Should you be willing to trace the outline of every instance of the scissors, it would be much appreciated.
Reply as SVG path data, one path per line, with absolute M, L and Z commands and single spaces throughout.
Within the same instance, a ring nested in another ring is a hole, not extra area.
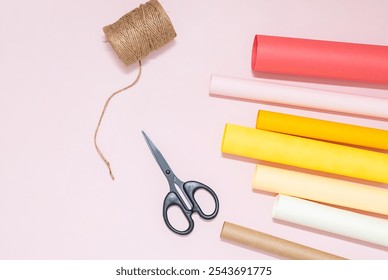
M 217 216 L 219 208 L 219 202 L 216 193 L 209 187 L 197 181 L 189 181 L 183 182 L 176 176 L 160 152 L 146 134 L 143 130 L 142 133 L 154 157 L 167 179 L 170 189 L 164 200 L 163 207 L 163 216 L 165 223 L 170 230 L 181 235 L 186 235 L 193 231 L 194 223 L 192 216 L 193 213 L 197 213 L 201 218 L 207 220 L 213 219 Z M 176 229 L 170 222 L 167 214 L 168 210 L 171 206 L 178 206 L 182 211 L 188 223 L 187 229 L 181 230 Z M 203 190 L 209 193 L 214 200 L 215 206 L 213 213 L 209 214 L 205 214 L 197 202 L 194 195 L 199 190 Z M 191 205 L 191 207 L 187 207 L 182 196 L 178 191 L 177 186 L 186 199 Z

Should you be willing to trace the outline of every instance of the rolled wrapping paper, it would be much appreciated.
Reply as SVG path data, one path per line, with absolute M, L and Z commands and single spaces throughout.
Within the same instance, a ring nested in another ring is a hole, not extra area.
M 226 124 L 222 145 L 222 152 L 224 153 L 288 165 L 319 171 L 384 183 L 388 183 L 388 154 L 386 154 L 315 140 L 289 135 L 236 125 L 230 124 Z
M 271 131 L 310 138 L 346 144 L 349 144 L 373 148 L 384 150 L 388 150 L 388 131 L 366 127 L 328 121 L 292 115 L 273 112 L 260 110 L 257 115 L 256 128 Z
M 370 186 L 337 179 L 336 179 L 294 171 L 258 164 L 256 168 L 253 180 L 253 189 L 279 194 L 288 195 L 315 201 L 374 213 L 388 215 L 388 189 Z
M 383 118 L 388 118 L 388 99 L 369 97 L 338 92 L 315 89 L 304 87 L 300 87 L 258 80 L 234 78 L 216 75 L 212 75 L 210 85 L 209 94 L 227 97 L 240 98 L 250 100 L 302 107 L 306 108 L 324 110 L 364 116 Z
M 283 239 L 261 232 L 228 222 L 225 221 L 221 232 L 221 239 L 232 242 L 255 250 L 262 251 L 281 257 L 294 260 L 344 260 L 344 258 L 309 247 Z
M 256 35 L 254 39 L 251 62 L 253 71 L 256 71 L 292 75 L 314 77 L 374 83 L 388 83 L 388 46 L 373 45 L 317 40 L 294 38 L 260 35 Z
M 369 216 L 324 205 L 318 203 L 279 194 L 273 208 L 273 218 L 308 227 L 343 236 L 383 246 L 388 246 L 388 220 Z

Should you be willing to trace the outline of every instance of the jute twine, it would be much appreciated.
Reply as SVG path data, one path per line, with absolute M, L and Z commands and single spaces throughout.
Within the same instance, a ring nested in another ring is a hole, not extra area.
M 145 58 L 149 53 L 158 49 L 166 44 L 176 37 L 176 33 L 172 24 L 168 16 L 160 4 L 157 0 L 152 0 L 142 5 L 123 16 L 116 22 L 103 28 L 104 33 L 107 40 L 123 63 L 130 65 L 138 61 L 139 65 L 139 70 L 136 79 L 129 85 L 111 94 L 105 103 L 96 128 L 94 136 L 94 142 L 97 152 L 108 168 L 110 176 L 114 180 L 112 169 L 110 164 L 102 152 L 97 143 L 97 137 L 100 126 L 108 106 L 113 97 L 135 85 L 139 81 L 141 74 L 141 60 Z

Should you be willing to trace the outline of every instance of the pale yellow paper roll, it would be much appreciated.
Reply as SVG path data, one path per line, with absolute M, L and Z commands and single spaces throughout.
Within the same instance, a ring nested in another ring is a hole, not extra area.
M 278 133 L 252 128 L 245 127 L 231 124 L 226 124 L 222 146 L 222 152 L 229 154 L 268 161 L 314 170 L 379 182 L 388 183 L 388 154 L 381 153 L 315 140 Z
M 372 128 L 359 126 L 316 119 L 292 115 L 273 112 L 260 110 L 257 115 L 256 128 L 276 132 L 316 139 L 367 147 L 385 150 L 388 150 L 388 131 Z
M 279 194 L 287 195 L 330 204 L 381 214 L 388 215 L 388 189 L 370 186 L 347 181 L 320 176 L 258 164 L 253 178 L 253 189 Z

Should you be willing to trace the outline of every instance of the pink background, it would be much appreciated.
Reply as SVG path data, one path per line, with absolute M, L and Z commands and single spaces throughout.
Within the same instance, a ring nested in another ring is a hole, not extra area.
M 227 122 L 249 126 L 254 126 L 258 108 L 380 128 L 388 129 L 387 121 L 332 114 L 210 97 L 208 93 L 210 76 L 216 74 L 255 79 L 250 69 L 251 47 L 256 33 L 281 36 L 388 45 L 388 36 L 386 32 L 388 3 L 384 0 L 362 1 L 324 1 L 292 0 L 278 1 L 240 0 L 160 1 L 171 18 L 178 35 L 173 42 L 144 59 L 142 78 L 136 86 L 113 99 L 102 125 L 99 138 L 101 148 L 111 163 L 117 180 L 112 182 L 103 163 L 94 149 L 93 134 L 104 102 L 111 93 L 131 82 L 137 74 L 137 64 L 125 68 L 104 38 L 102 27 L 109 24 L 139 5 L 143 1 L 106 1 L 98 0 L 68 1 L 10 1 L 0 0 L 0 72 L 1 76 L 0 91 L 0 259 L 273 259 L 270 255 L 249 250 L 221 241 L 219 235 L 224 221 L 232 222 L 352 259 L 388 259 L 388 249 L 274 221 L 270 217 L 275 196 L 252 192 L 251 187 L 254 163 L 223 156 L 220 151 L 223 128 Z M 221 206 L 219 214 L 213 222 L 205 222 L 195 216 L 196 227 L 191 235 L 182 238 L 168 230 L 161 216 L 162 201 L 169 188 L 140 133 L 145 130 L 165 156 L 176 174 L 183 180 L 195 179 L 212 187 L 219 196 Z M 388 98 L 388 88 L 320 81 L 308 85 L 320 88 L 337 89 L 355 94 L 366 94 Z M 299 84 L 318 81 L 293 79 L 288 83 Z

